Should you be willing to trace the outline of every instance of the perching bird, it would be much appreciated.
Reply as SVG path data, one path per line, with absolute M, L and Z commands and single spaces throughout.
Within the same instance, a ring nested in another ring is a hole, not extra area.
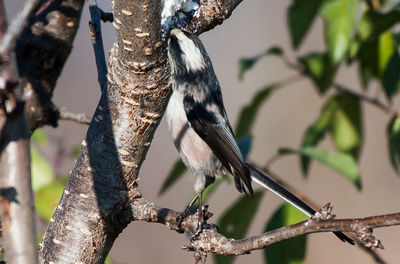
M 224 173 L 229 173 L 233 175 L 238 192 L 253 193 L 252 180 L 273 192 L 309 216 L 315 215 L 315 210 L 286 189 L 251 165 L 246 163 L 240 151 L 236 141 L 224 107 L 220 86 L 216 76 L 210 59 L 201 41 L 195 34 L 179 29 L 172 29 L 169 35 L 168 44 L 168 57 L 171 68 L 172 94 L 166 112 L 166 119 L 174 143 L 183 161 L 189 169 L 194 178 L 194 188 L 197 195 L 190 204 L 190 208 L 198 198 L 199 208 L 198 212 L 199 220 L 198 232 L 201 232 L 203 222 L 202 207 L 202 194 L 206 187 L 214 182 L 216 176 L 220 176 Z M 352 240 L 342 233 L 334 232 L 341 240 L 354 244 Z

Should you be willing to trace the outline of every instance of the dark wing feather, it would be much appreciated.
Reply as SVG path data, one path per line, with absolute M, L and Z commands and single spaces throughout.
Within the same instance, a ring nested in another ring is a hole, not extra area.
M 218 159 L 220 160 L 224 167 L 234 175 L 236 187 L 239 191 L 246 191 L 243 187 L 243 182 L 250 193 L 253 193 L 251 182 L 250 173 L 244 161 L 241 153 L 234 138 L 229 125 L 227 122 L 221 122 L 214 113 L 208 111 L 202 104 L 195 102 L 191 96 L 184 96 L 184 107 L 189 123 L 194 130 L 207 144 L 212 150 Z

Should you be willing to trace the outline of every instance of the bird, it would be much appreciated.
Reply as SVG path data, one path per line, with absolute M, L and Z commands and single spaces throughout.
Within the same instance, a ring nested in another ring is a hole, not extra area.
M 196 34 L 179 28 L 175 28 L 170 31 L 167 42 L 168 59 L 171 70 L 172 93 L 165 112 L 167 125 L 174 143 L 182 160 L 194 178 L 194 190 L 196 195 L 186 208 L 182 217 L 186 217 L 197 200 L 199 205 L 197 230 L 192 238 L 196 237 L 202 230 L 204 222 L 202 207 L 202 195 L 204 190 L 215 181 L 215 178 L 225 173 L 230 173 L 234 178 L 236 188 L 240 193 L 253 194 L 252 181 L 273 192 L 291 204 L 310 217 L 314 215 L 316 211 L 298 197 L 253 166 L 246 162 L 238 146 L 224 106 L 220 85 L 216 75 L 210 58 L 201 41 Z M 333 232 L 340 239 L 354 245 L 353 240 L 341 232 Z

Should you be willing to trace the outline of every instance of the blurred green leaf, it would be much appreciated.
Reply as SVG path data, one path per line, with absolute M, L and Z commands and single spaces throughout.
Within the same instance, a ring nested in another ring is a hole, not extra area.
M 272 47 L 268 49 L 265 53 L 265 55 L 270 55 L 281 56 L 283 55 L 283 51 L 281 47 L 277 46 L 272 46 Z
M 40 154 L 34 146 L 31 146 L 30 150 L 31 152 L 31 163 L 32 183 L 32 187 L 34 191 L 35 191 L 46 185 L 51 182 L 54 178 L 54 172 L 52 167 L 49 161 L 44 157 Z
M 237 143 L 242 154 L 245 159 L 246 159 L 251 149 L 251 146 L 252 140 L 251 136 L 243 136 L 237 140 Z
M 39 189 L 39 190 L 35 192 L 35 205 L 37 213 L 44 219 L 48 221 L 52 217 L 54 210 L 58 203 L 63 192 L 65 184 L 67 180 L 67 177 L 63 179 L 57 179 Z
M 400 74 L 400 57 L 398 51 L 395 51 L 389 60 L 383 75 L 383 79 L 382 81 L 385 94 L 389 101 L 391 101 L 392 97 L 397 91 L 399 86 Z
M 274 46 L 263 52 L 263 53 L 251 58 L 242 58 L 239 60 L 238 67 L 238 72 L 239 80 L 242 80 L 245 73 L 246 72 L 252 68 L 260 59 L 267 55 L 271 55 L 280 56 L 283 54 L 283 50 L 279 47 L 278 46 Z
M 337 149 L 341 152 L 346 153 L 353 156 L 353 158 L 357 161 L 363 140 L 362 119 L 361 107 L 359 99 L 349 94 L 345 93 L 341 93 L 333 97 L 336 102 L 337 107 L 332 119 L 330 130 L 334 143 Z
M 378 56 L 379 56 L 378 51 L 378 41 L 374 40 L 376 41 L 371 41 L 363 45 L 358 52 L 357 57 L 359 61 L 359 71 L 363 88 L 366 89 L 371 79 L 378 76 L 378 66 L 379 68 L 378 59 L 379 61 Z
M 306 236 L 301 236 L 291 239 L 287 240 L 274 244 L 270 246 L 264 250 L 264 256 L 267 263 L 294 264 L 299 264 L 304 263 L 305 254 L 306 248 Z M 306 220 L 307 217 L 301 212 L 290 204 L 285 203 L 279 208 L 275 212 L 268 222 L 266 227 L 265 232 L 269 231 L 300 222 Z
M 104 264 L 112 264 L 112 261 L 110 256 L 107 256 L 107 257 Z
M 246 234 L 248 230 L 260 203 L 263 195 L 263 191 L 256 191 L 253 195 L 249 196 L 242 196 L 226 211 L 224 213 L 221 217 L 218 222 L 219 230 L 220 233 L 227 237 L 237 239 L 242 238 Z M 227 257 L 219 255 L 214 255 L 215 262 L 219 264 L 224 263 L 232 263 L 235 257 Z
M 248 105 L 242 108 L 240 113 L 235 135 L 239 138 L 245 136 L 250 135 L 250 131 L 253 125 L 260 107 L 279 86 L 275 84 L 267 86 L 258 92 L 256 94 Z
M 336 74 L 338 67 L 333 64 L 329 58 L 328 54 L 324 53 L 312 53 L 300 58 L 300 62 L 301 62 L 307 75 L 310 76 L 319 93 L 324 94 L 328 89 L 331 85 L 334 78 Z
M 161 190 L 160 188 L 159 195 L 163 194 L 166 190 L 167 190 L 183 175 L 186 170 L 186 166 L 180 159 L 176 161 L 171 171 L 162 185 Z
M 291 148 L 285 147 L 280 147 L 277 152 L 279 155 L 283 155 L 298 154 L 298 151 Z
M 337 105 L 336 101 L 331 98 L 327 101 L 322 109 L 321 113 L 317 120 L 311 125 L 307 129 L 303 137 L 301 148 L 309 147 L 313 147 L 317 145 L 324 137 L 330 126 L 333 117 L 336 110 Z M 303 176 L 307 176 L 309 167 L 311 161 L 309 157 L 301 154 L 300 159 Z
M 41 244 L 39 243 L 43 240 L 44 234 L 44 233 L 40 233 L 39 235 L 38 233 L 37 244 Z
M 223 181 L 232 181 L 232 178 L 233 179 L 231 174 L 223 174 L 219 177 L 216 177 L 215 182 L 206 188 L 204 192 L 203 193 L 203 201 L 205 204 L 213 192 L 214 193 Z M 244 136 L 237 141 L 239 147 L 244 158 L 246 158 L 251 148 L 251 137 L 249 136 Z M 198 207 L 194 205 L 193 210 L 196 211 Z M 195 198 L 193 196 L 191 199 Z
M 386 13 L 382 13 L 378 11 L 370 10 L 364 13 L 358 25 L 356 32 L 356 38 L 358 41 L 365 42 L 373 40 L 378 38 L 380 34 L 386 31 L 396 24 L 396 23 L 400 21 L 400 12 L 397 7 Z
M 397 115 L 390 120 L 390 121 L 387 127 L 387 133 L 388 145 L 390 160 L 393 168 L 399 175 L 400 173 L 399 167 L 400 163 L 400 121 Z
M 202 198 L 203 204 L 206 204 L 209 199 L 211 196 L 218 188 L 222 182 L 226 181 L 230 182 L 232 178 L 233 177 L 229 174 L 222 174 L 221 177 L 217 177 L 215 178 L 215 182 L 208 186 L 204 191 L 202 195 Z M 198 208 L 198 202 L 196 202 L 191 209 L 192 213 L 193 213 L 197 212 Z M 194 199 L 195 195 L 192 195 L 188 203 Z
M 289 28 L 292 46 L 297 49 L 301 43 L 315 18 L 317 13 L 319 10 L 323 1 L 324 0 L 317 0 L 313 1 L 305 0 L 293 0 L 288 10 L 287 17 Z
M 42 129 L 36 129 L 32 135 L 31 136 L 31 140 L 32 140 L 41 145 L 46 145 L 48 141 L 47 136 Z
M 382 77 L 387 67 L 389 60 L 392 56 L 395 51 L 396 41 L 394 35 L 389 31 L 387 31 L 379 35 L 378 42 L 379 43 L 378 50 L 378 76 Z
M 308 156 L 333 169 L 343 175 L 348 179 L 355 184 L 358 189 L 361 189 L 361 179 L 360 174 L 356 160 L 352 156 L 348 154 L 342 153 L 330 153 L 324 150 L 319 149 L 315 147 L 307 147 L 300 149 L 299 153 Z
M 325 39 L 329 52 L 330 58 L 334 64 L 338 64 L 342 59 L 346 53 L 349 47 L 350 39 L 353 29 L 359 0 L 329 0 L 324 2 L 321 10 L 321 14 L 324 20 L 324 31 Z
M 364 88 L 368 87 L 369 81 L 373 78 L 380 80 L 382 80 L 390 58 L 393 56 L 395 49 L 395 39 L 393 35 L 390 31 L 386 31 L 380 35 L 377 39 L 374 39 L 363 44 L 359 50 L 357 56 L 358 61 L 359 59 L 359 69 L 362 82 Z
M 216 177 L 215 182 L 207 187 L 203 193 L 203 203 L 205 204 L 208 200 L 211 195 L 215 192 L 222 182 L 226 181 L 230 182 L 232 179 L 232 175 L 228 174 L 223 174 L 219 177 Z M 192 209 L 197 210 L 198 206 L 196 206 Z M 193 195 L 192 200 L 194 197 Z

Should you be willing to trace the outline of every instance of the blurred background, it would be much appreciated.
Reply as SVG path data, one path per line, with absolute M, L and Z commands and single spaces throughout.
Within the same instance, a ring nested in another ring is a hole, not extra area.
M 273 56 L 262 58 L 239 82 L 238 73 L 238 60 L 243 57 L 252 57 L 275 45 L 280 45 L 291 59 L 311 51 L 325 51 L 322 20 L 317 18 L 297 53 L 292 50 L 287 24 L 286 11 L 292 0 L 277 1 L 243 1 L 228 20 L 214 29 L 200 36 L 212 60 L 223 91 L 224 100 L 232 125 L 236 125 L 240 109 L 251 101 L 254 94 L 261 88 L 278 81 L 295 76 L 297 72 L 290 69 L 278 58 Z M 398 212 L 400 207 L 400 178 L 391 167 L 387 147 L 386 127 L 390 117 L 375 107 L 362 103 L 364 138 L 359 160 L 361 175 L 362 189 L 358 190 L 353 183 L 338 173 L 316 162 L 312 162 L 307 179 L 302 175 L 297 154 L 285 156 L 274 162 L 271 168 L 279 177 L 320 205 L 330 202 L 334 205 L 334 213 L 340 218 L 351 218 Z M 316 93 L 312 83 L 307 78 L 276 91 L 261 108 L 253 130 L 253 144 L 248 159 L 263 167 L 281 146 L 299 149 L 305 129 L 316 120 L 325 101 L 334 91 L 329 92 L 321 97 Z M 53 98 L 56 105 L 77 113 L 87 113 L 90 117 L 95 110 L 100 94 L 88 27 L 88 13 L 85 9 L 72 53 L 57 84 Z M 188 238 L 169 230 L 163 225 L 136 222 L 129 225 L 119 237 L 110 253 L 112 263 L 194 263 L 192 254 L 181 250 L 182 246 L 188 243 Z M 193 194 L 192 179 L 188 174 L 161 196 L 157 194 L 178 156 L 169 136 L 164 120 L 157 131 L 140 173 L 140 189 L 146 199 L 160 206 L 182 211 Z M 61 120 L 58 128 L 43 128 L 49 142 L 42 155 L 53 165 L 53 173 L 59 176 L 68 175 L 74 164 L 73 152 L 85 137 L 87 126 Z M 305 263 L 375 263 L 371 257 L 357 247 L 342 243 L 329 233 L 308 235 Z M 386 248 L 377 252 L 389 263 L 398 263 L 400 258 L 400 227 L 375 229 L 374 233 Z M 241 196 L 231 183 L 224 182 L 208 201 L 209 209 L 214 215 L 210 222 L 216 222 L 230 204 Z M 282 203 L 280 199 L 268 191 L 263 196 L 261 204 L 247 236 L 263 233 L 267 220 Z M 346 67 L 342 65 L 335 80 L 356 90 L 361 91 L 356 67 Z M 234 263 L 263 263 L 263 251 L 254 251 L 249 255 L 237 257 Z M 114 39 L 113 26 L 109 23 L 104 25 L 103 33 L 106 50 L 110 49 Z M 25 1 L 5 1 L 9 18 L 13 17 Z M 334 149 L 328 136 L 319 146 L 325 149 Z M 99 0 L 100 6 L 106 10 L 110 9 L 108 0 Z M 399 105 L 399 100 L 395 96 L 393 106 Z M 370 89 L 369 93 L 374 96 L 377 89 Z M 208 262 L 213 263 L 210 254 Z M 372 83 L 373 88 L 380 84 Z

